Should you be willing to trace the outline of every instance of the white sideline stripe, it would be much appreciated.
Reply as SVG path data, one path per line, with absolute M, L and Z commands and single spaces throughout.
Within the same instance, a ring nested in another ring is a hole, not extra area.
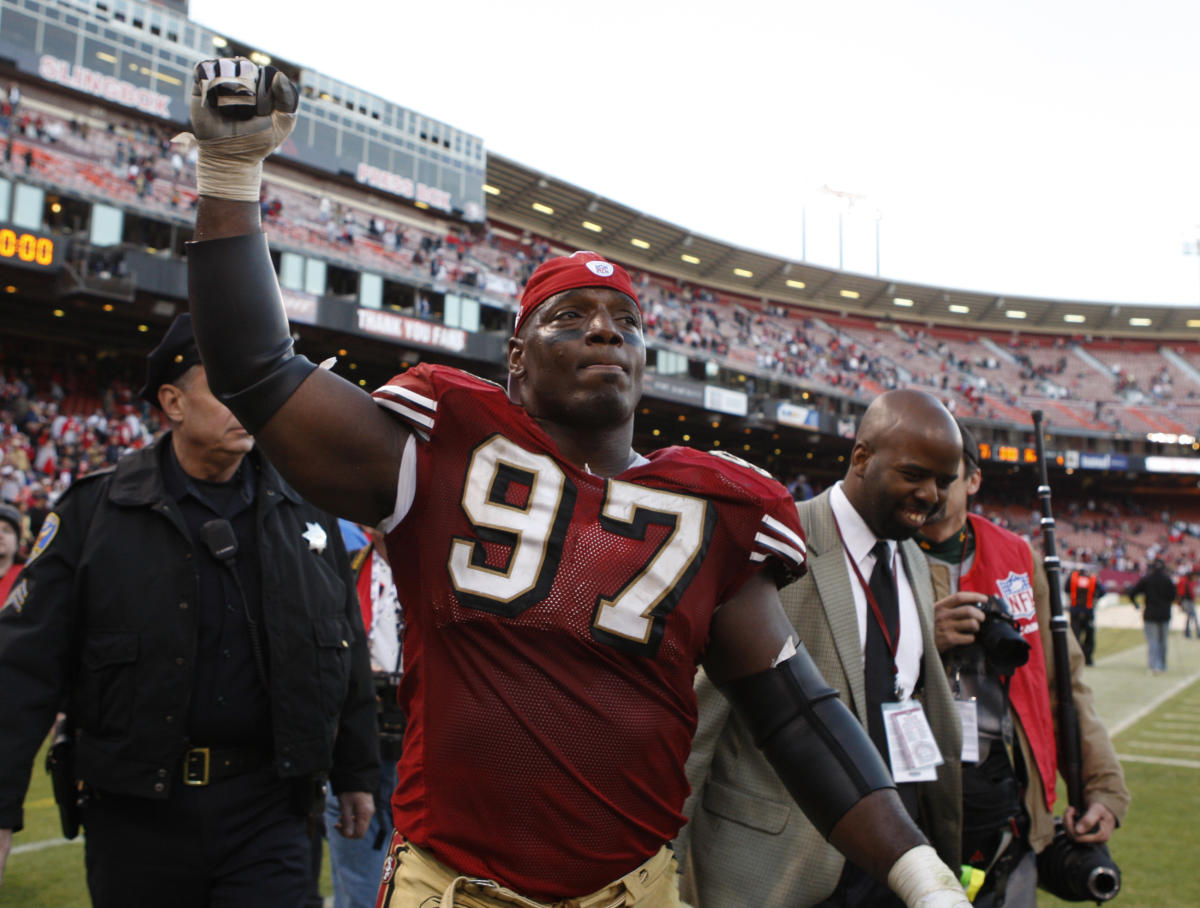
M 374 397 L 376 403 L 393 411 L 405 417 L 411 421 L 428 429 L 432 429 L 434 425 L 433 419 L 399 403 L 382 397 Z
M 84 840 L 82 835 L 72 840 L 61 838 L 40 841 L 14 846 L 11 850 L 11 855 L 17 855 L 39 851 L 44 849 L 66 845 L 78 845 L 82 844 Z
M 401 386 L 389 385 L 385 385 L 377 389 L 376 393 L 384 392 L 404 398 L 410 402 L 430 411 L 436 411 L 437 407 L 436 401 Z
M 1134 755 L 1120 753 L 1116 755 L 1120 761 L 1172 766 L 1187 768 L 1200 769 L 1200 761 L 1175 758 Z
M 1109 731 L 1110 737 L 1114 737 L 1156 709 L 1160 705 L 1196 682 L 1200 677 L 1200 671 L 1185 678 L 1147 703 L 1143 707 L 1116 723 Z
M 756 534 L 755 541 L 759 544 L 789 558 L 798 564 L 803 564 L 805 560 L 804 555 L 793 547 L 789 546 L 778 540 L 760 532 Z
M 764 515 L 762 522 L 769 528 L 777 534 L 789 541 L 802 552 L 806 552 L 806 547 L 804 542 L 801 537 L 780 521 L 768 515 Z

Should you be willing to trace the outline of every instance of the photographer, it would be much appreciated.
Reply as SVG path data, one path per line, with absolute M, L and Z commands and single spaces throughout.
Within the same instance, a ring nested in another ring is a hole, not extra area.
M 1037 883 L 1036 857 L 1053 839 L 1057 761 L 1054 716 L 1053 666 L 1049 621 L 1049 585 L 1041 565 L 1024 539 L 967 510 L 981 483 L 978 447 L 970 432 L 962 426 L 963 458 L 958 479 L 950 486 L 944 510 L 925 526 L 918 540 L 928 559 L 936 598 L 935 638 L 964 719 L 964 733 L 974 723 L 977 734 L 963 734 L 963 860 L 988 874 L 974 906 L 1034 906 Z M 1077 819 L 1069 806 L 1063 822 L 1068 833 L 1079 842 L 1105 842 L 1124 817 L 1130 798 L 1112 744 L 1093 707 L 1091 690 L 1081 681 L 1083 654 L 1073 636 L 1068 635 L 1074 698 L 1079 713 L 1086 813 Z

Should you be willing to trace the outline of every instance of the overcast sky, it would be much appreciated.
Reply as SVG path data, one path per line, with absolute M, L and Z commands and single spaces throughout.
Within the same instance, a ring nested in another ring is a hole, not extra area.
M 339 0 L 317 17 L 308 4 L 237 0 L 191 0 L 193 20 L 482 137 L 489 150 L 694 231 L 745 247 L 837 268 L 839 210 L 843 221 L 842 263 L 846 270 L 876 273 L 876 218 L 882 276 L 969 290 L 1073 299 L 1196 305 L 1200 302 L 1200 256 L 1182 253 L 1200 237 L 1200 116 L 1200 4 L 1193 0 L 1005 0 L 862 0 L 605 0 L 594 5 L 554 0 L 458 0 L 454 2 Z

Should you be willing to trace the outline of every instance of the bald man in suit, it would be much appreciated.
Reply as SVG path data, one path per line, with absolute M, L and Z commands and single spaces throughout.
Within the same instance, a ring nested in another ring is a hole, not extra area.
M 944 762 L 919 774 L 923 782 L 889 762 L 906 806 L 948 867 L 959 870 L 961 830 L 960 723 L 934 641 L 933 594 L 924 555 L 911 538 L 940 507 L 961 459 L 961 437 L 952 417 L 936 399 L 922 391 L 900 390 L 881 394 L 864 413 L 844 481 L 796 507 L 808 541 L 809 572 L 780 593 L 786 612 L 824 677 L 867 728 L 885 760 L 890 758 L 882 711 L 892 701 L 920 703 Z M 693 792 L 684 808 L 690 820 L 676 843 L 684 867 L 682 891 L 695 908 L 896 906 L 904 904 L 831 847 L 797 807 L 717 688 L 702 675 L 697 682 L 700 722 L 687 769 Z M 894 613 L 881 624 L 872 595 L 880 558 L 891 572 Z

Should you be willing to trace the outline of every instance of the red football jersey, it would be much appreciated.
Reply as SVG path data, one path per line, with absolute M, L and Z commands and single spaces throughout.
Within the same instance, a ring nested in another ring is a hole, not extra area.
M 410 510 L 387 538 L 391 564 L 407 620 L 400 701 L 409 718 L 393 806 L 396 826 L 412 841 L 466 875 L 490 878 L 534 898 L 548 901 L 589 893 L 632 870 L 677 834 L 688 789 L 684 769 L 697 719 L 693 683 L 714 610 L 768 561 L 789 579 L 803 572 L 804 540 L 792 499 L 773 478 L 735 458 L 680 448 L 663 449 L 608 480 L 562 460 L 552 439 L 498 386 L 449 367 L 420 365 L 374 392 L 374 398 L 417 431 L 417 490 Z

